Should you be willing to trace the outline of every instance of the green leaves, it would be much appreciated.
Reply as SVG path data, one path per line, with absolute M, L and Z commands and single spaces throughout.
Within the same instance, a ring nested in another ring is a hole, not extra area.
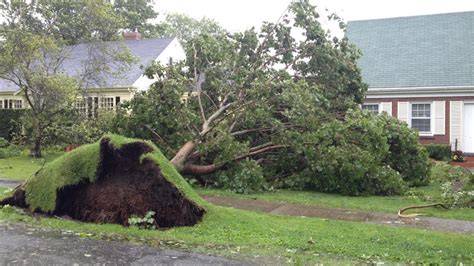
M 156 213 L 153 211 L 149 211 L 142 217 L 141 217 L 137 215 L 132 215 L 128 220 L 129 225 L 134 227 L 138 227 L 140 229 L 148 229 L 155 230 L 156 226 L 154 217 Z
M 119 14 L 125 21 L 125 28 L 129 30 L 137 30 L 140 32 L 144 32 L 150 24 L 147 23 L 148 20 L 156 18 L 158 14 L 154 11 L 153 6 L 153 0 L 115 0 L 113 6 L 115 12 Z

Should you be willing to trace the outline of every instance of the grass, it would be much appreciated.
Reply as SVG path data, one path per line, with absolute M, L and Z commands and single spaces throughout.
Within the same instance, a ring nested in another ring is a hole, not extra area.
M 391 196 L 387 197 L 381 196 L 355 197 L 324 193 L 293 191 L 283 190 L 272 192 L 264 192 L 249 194 L 239 194 L 227 191 L 215 189 L 206 189 L 198 188 L 197 191 L 200 195 L 207 195 L 216 196 L 216 195 L 248 199 L 254 199 L 278 202 L 283 203 L 292 203 L 310 205 L 314 205 L 324 207 L 348 209 L 375 212 L 382 212 L 396 214 L 401 208 L 413 205 L 419 205 L 433 203 L 433 201 L 428 201 L 413 197 L 399 196 Z M 446 210 L 437 208 L 429 208 L 420 210 L 413 210 L 417 213 L 422 213 L 428 216 L 450 219 L 454 219 L 474 221 L 474 209 L 467 208 Z M 439 185 L 435 183 L 425 187 L 414 189 L 414 191 L 422 192 L 426 195 L 438 194 Z
M 91 234 L 98 238 L 127 240 L 135 242 L 166 246 L 203 253 L 249 259 L 261 260 L 262 257 L 281 258 L 283 262 L 312 264 L 318 262 L 331 264 L 372 263 L 382 262 L 395 263 L 426 263 L 441 264 L 474 263 L 474 236 L 408 228 L 403 228 L 352 222 L 272 215 L 219 207 L 204 202 L 207 212 L 202 222 L 193 227 L 183 227 L 166 230 L 152 231 L 107 224 L 103 225 L 83 223 L 57 218 L 33 218 L 12 207 L 0 208 L 0 220 L 15 222 L 24 222 L 34 226 L 46 227 L 58 230 L 70 230 L 82 235 Z M 279 191 L 275 193 L 262 193 L 238 197 L 247 197 L 310 204 L 325 204 L 334 207 L 347 207 L 380 211 L 397 209 L 400 203 L 408 203 L 410 199 L 402 197 L 347 197 L 320 193 Z M 166 168 L 164 157 L 153 153 L 146 156 L 160 163 L 161 168 Z M 422 189 L 427 194 L 435 194 L 439 193 L 433 185 Z M 181 177 L 171 168 L 166 170 L 171 178 Z M 67 164 L 61 159 L 53 162 L 51 168 Z M 199 193 L 227 193 L 215 190 L 200 190 Z M 194 200 L 201 202 L 200 196 L 193 194 Z M 194 193 L 188 186 L 185 193 Z M 71 164 L 67 168 L 72 171 L 75 164 Z M 82 154 L 81 149 L 75 153 Z M 70 155 L 62 158 L 72 158 Z
M 43 152 L 43 158 L 34 158 L 28 157 L 28 151 L 23 151 L 21 155 L 16 156 L 8 158 L 0 159 L 0 178 L 7 178 L 19 180 L 24 180 L 28 179 L 37 171 L 38 171 L 45 162 L 49 162 L 64 154 L 64 152 L 59 152 L 47 151 Z
M 223 190 L 196 188 L 200 195 L 223 196 L 247 199 L 254 199 L 270 201 L 282 203 L 289 203 L 320 206 L 323 207 L 347 209 L 374 212 L 382 212 L 396 214 L 398 210 L 407 206 L 428 204 L 440 202 L 439 198 L 442 192 L 440 188 L 440 180 L 446 180 L 449 170 L 453 168 L 444 163 L 438 163 L 432 169 L 432 177 L 433 181 L 427 186 L 420 187 L 411 189 L 411 196 L 345 196 L 337 194 L 333 194 L 313 192 L 281 190 L 272 192 L 263 192 L 248 194 L 239 194 Z M 462 208 L 446 210 L 439 208 L 428 208 L 420 210 L 413 210 L 417 213 L 423 213 L 424 215 L 449 219 L 454 219 L 474 221 L 474 209 L 470 208 Z
M 111 237 L 155 245 L 159 243 L 171 245 L 171 247 L 216 255 L 234 256 L 244 258 L 252 258 L 256 256 L 275 257 L 281 256 L 292 262 L 304 262 L 309 263 L 334 261 L 355 262 L 385 262 L 451 264 L 462 262 L 469 265 L 474 262 L 474 236 L 415 229 L 393 227 L 352 222 L 346 222 L 297 217 L 275 216 L 220 207 L 210 205 L 203 222 L 193 227 L 183 227 L 160 231 L 140 230 L 136 228 L 128 228 L 117 225 L 103 225 L 82 223 L 56 218 L 46 218 L 36 219 L 17 212 L 14 208 L 8 207 L 0 210 L 0 220 L 21 221 L 34 225 L 48 227 L 60 230 L 71 230 L 81 235 L 92 234 L 102 238 Z

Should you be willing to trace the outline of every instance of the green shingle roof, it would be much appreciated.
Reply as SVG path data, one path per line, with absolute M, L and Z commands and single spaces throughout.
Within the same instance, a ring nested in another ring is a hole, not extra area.
M 348 22 L 346 35 L 352 43 L 356 44 L 361 50 L 363 55 L 359 62 L 364 80 L 369 84 L 369 88 L 435 87 L 454 86 L 474 86 L 474 11 L 466 12 L 393 18 L 358 21 L 352 21 Z

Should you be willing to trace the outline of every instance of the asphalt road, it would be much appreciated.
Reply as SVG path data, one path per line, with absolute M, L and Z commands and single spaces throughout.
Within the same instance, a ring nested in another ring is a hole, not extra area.
M 24 227 L 18 225 L 4 224 L 0 222 L 0 265 L 9 265 L 14 264 L 29 265 L 33 264 L 36 265 L 81 264 L 142 265 L 245 265 L 245 262 L 216 257 L 170 250 L 158 249 L 147 246 L 140 246 L 122 242 L 114 241 L 105 241 L 86 238 L 81 238 L 72 234 L 48 231 L 41 229 Z

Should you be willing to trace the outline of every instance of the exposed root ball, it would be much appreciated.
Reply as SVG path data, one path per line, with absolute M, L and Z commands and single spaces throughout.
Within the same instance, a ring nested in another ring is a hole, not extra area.
M 150 159 L 145 158 L 141 160 L 141 155 L 152 152 L 153 148 L 142 142 L 132 142 L 124 145 L 119 149 L 112 145 L 106 137 L 100 143 L 100 162 L 97 169 L 95 181 L 91 183 L 86 179 L 77 184 L 65 186 L 57 190 L 56 207 L 51 213 L 55 215 L 67 215 L 74 219 L 86 222 L 128 224 L 128 219 L 133 215 L 144 216 L 149 211 L 154 211 L 155 227 L 166 228 L 177 226 L 190 226 L 200 222 L 205 210 L 184 196 L 180 190 L 165 178 L 158 164 Z M 11 204 L 26 208 L 24 188 L 16 191 L 13 197 L 4 200 L 6 204 Z

